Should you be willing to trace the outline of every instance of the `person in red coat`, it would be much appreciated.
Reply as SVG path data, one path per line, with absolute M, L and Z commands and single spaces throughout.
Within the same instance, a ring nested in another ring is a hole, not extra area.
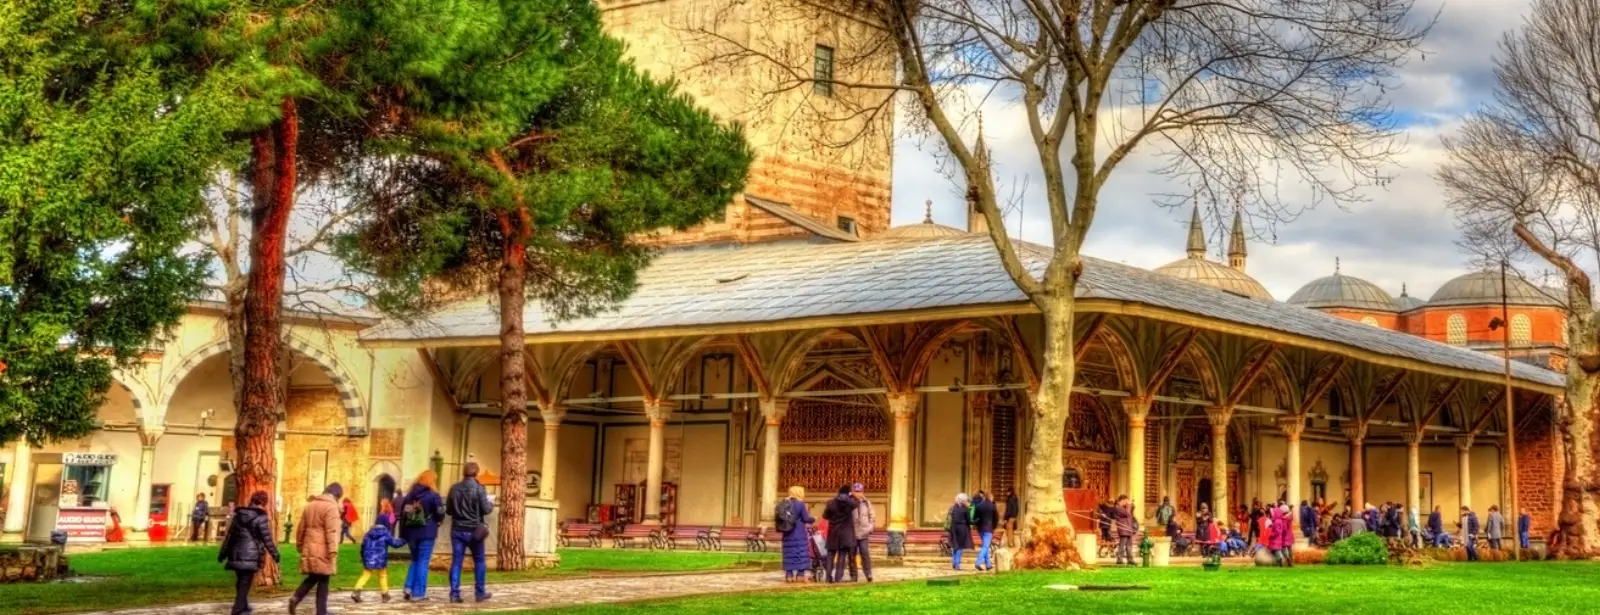
M 1268 547 L 1271 551 L 1278 566 L 1283 567 L 1292 567 L 1292 547 L 1294 539 L 1289 508 L 1287 504 L 1280 504 L 1272 508 L 1270 532 L 1268 542 Z

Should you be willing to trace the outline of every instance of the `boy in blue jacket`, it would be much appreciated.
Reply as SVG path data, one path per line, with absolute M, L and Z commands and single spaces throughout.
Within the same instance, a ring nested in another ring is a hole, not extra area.
M 362 590 L 370 578 L 376 574 L 380 591 L 380 602 L 387 603 L 390 599 L 387 570 L 389 549 L 406 546 L 406 542 L 393 535 L 381 519 L 364 535 L 361 551 L 363 570 L 355 585 L 352 600 L 358 603 L 362 602 Z

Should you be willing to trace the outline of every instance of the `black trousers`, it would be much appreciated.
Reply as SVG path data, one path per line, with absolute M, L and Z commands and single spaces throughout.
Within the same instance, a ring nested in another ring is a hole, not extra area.
M 845 572 L 847 567 L 853 571 L 854 567 L 853 558 L 853 549 L 846 547 L 842 547 L 829 554 L 831 561 L 829 568 L 829 583 L 836 583 L 842 581 Z
M 256 571 L 248 571 L 236 570 L 235 597 L 231 611 L 231 615 L 245 615 L 251 613 L 252 609 L 249 603 L 249 594 L 253 586 L 253 581 Z
M 331 576 L 311 574 L 306 577 L 294 593 L 293 602 L 301 603 L 314 586 L 316 590 L 316 615 L 327 615 L 327 606 Z
M 860 556 L 860 564 L 865 576 L 868 580 L 872 580 L 872 566 L 869 547 L 869 539 L 858 539 L 853 553 Z M 857 579 L 857 570 L 855 558 L 851 557 L 849 564 L 850 577 L 853 581 Z

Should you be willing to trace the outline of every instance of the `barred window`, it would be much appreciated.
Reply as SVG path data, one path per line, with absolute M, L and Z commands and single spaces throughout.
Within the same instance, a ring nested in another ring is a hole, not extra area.
M 1511 317 L 1510 324 L 1510 333 L 1511 343 L 1516 346 L 1527 346 L 1531 344 L 1532 340 L 1532 333 L 1531 320 L 1526 314 L 1516 314 Z
M 814 93 L 830 97 L 834 96 L 834 48 L 818 44 L 815 48 L 814 57 Z
M 1447 343 L 1454 345 L 1465 345 L 1467 342 L 1467 322 L 1464 316 L 1458 313 L 1450 315 L 1447 320 Z

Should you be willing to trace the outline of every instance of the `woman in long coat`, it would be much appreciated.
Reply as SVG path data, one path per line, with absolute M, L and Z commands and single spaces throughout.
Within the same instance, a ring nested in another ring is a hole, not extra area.
M 828 583 L 837 583 L 842 581 L 845 569 L 850 563 L 856 543 L 854 517 L 858 502 L 852 495 L 850 485 L 841 486 L 835 498 L 826 505 L 823 515 L 830 527 L 825 533 L 826 546 L 831 561 L 827 567 L 829 571 Z
M 804 488 L 799 486 L 791 486 L 788 492 L 788 497 L 779 506 L 788 506 L 793 513 L 794 525 L 782 533 L 782 542 L 783 564 L 786 582 L 805 582 L 807 573 L 811 568 L 810 548 L 807 527 L 817 522 L 810 514 L 803 500 L 805 493 Z
M 226 569 L 235 572 L 236 588 L 235 599 L 230 615 L 244 615 L 253 612 L 248 599 L 256 573 L 265 557 L 271 557 L 275 563 L 281 558 L 272 535 L 268 513 L 264 510 L 270 499 L 265 491 L 256 491 L 251 497 L 247 506 L 237 509 L 230 523 L 217 560 L 226 564 Z
M 970 500 L 966 493 L 961 493 L 956 496 L 954 504 L 949 511 L 949 540 L 953 552 L 952 559 L 953 569 L 960 570 L 962 550 L 973 548 L 969 514 Z

